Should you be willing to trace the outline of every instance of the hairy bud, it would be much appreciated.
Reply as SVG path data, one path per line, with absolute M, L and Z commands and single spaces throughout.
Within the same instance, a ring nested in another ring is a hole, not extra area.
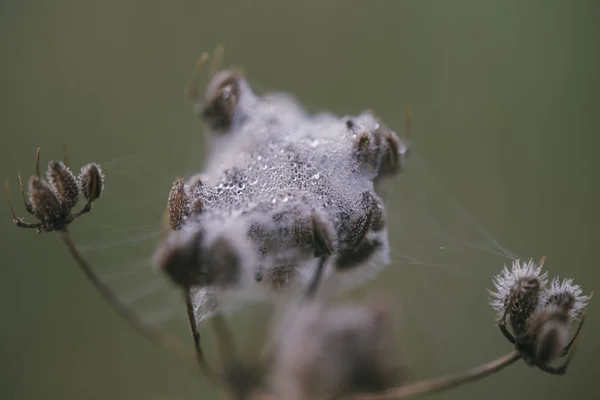
M 183 180 L 176 180 L 173 184 L 172 188 L 169 194 L 167 210 L 169 225 L 172 230 L 179 230 L 183 222 L 189 215 L 190 202 L 188 193 L 187 193 L 185 184 Z
M 547 284 L 547 273 L 541 273 L 541 268 L 532 261 L 521 263 L 518 259 L 512 263 L 512 269 L 510 270 L 505 266 L 501 274 L 493 278 L 496 292 L 491 292 L 492 298 L 491 303 L 492 307 L 498 311 L 498 321 L 504 323 L 503 318 L 508 317 L 511 323 L 512 328 L 517 335 L 525 332 L 527 323 L 535 311 L 539 302 L 540 294 L 541 289 Z
M 104 187 L 104 176 L 99 165 L 94 163 L 90 163 L 81 168 L 81 170 L 78 179 L 80 190 L 84 197 L 89 202 L 94 201 L 102 195 Z
M 43 221 L 49 221 L 57 219 L 63 214 L 63 207 L 56 193 L 47 182 L 36 176 L 32 176 L 29 181 L 29 199 L 36 217 Z
M 218 237 L 207 246 L 202 231 L 190 232 L 184 230 L 170 232 L 155 254 L 155 264 L 168 275 L 175 284 L 184 287 L 217 285 L 223 287 L 229 286 L 237 282 L 241 274 L 240 258 L 232 243 L 224 237 Z
M 549 306 L 554 305 L 562 308 L 569 313 L 569 317 L 574 320 L 578 318 L 586 307 L 589 302 L 589 296 L 582 295 L 582 290 L 580 286 L 573 283 L 573 279 L 565 279 L 561 282 L 558 276 L 551 281 L 551 285 L 542 292 L 541 301 L 541 306 Z
M 69 209 L 73 208 L 77 203 L 79 196 L 79 189 L 77 179 L 73 173 L 63 162 L 57 161 L 50 161 L 48 167 L 47 174 L 47 178 L 50 185 L 55 191 L 60 198 Z

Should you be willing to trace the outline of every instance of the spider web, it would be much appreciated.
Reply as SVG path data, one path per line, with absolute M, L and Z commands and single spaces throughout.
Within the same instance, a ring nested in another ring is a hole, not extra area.
M 452 290 L 472 290 L 471 300 L 487 306 L 487 290 L 491 285 L 491 278 L 504 264 L 520 257 L 509 250 L 453 198 L 450 190 L 434 177 L 418 147 L 408 160 L 406 171 L 384 183 L 380 191 L 386 203 L 392 262 L 377 278 L 351 292 L 365 295 L 382 290 L 391 295 L 400 308 L 403 321 L 411 326 L 414 335 L 431 348 L 429 362 L 442 369 L 455 368 L 460 355 L 452 356 L 442 347 L 456 335 L 464 335 L 460 327 L 469 322 L 469 313 L 462 310 L 465 301 L 454 301 Z M 165 152 L 179 151 L 171 141 L 164 140 L 131 155 L 99 162 L 107 177 L 105 195 L 95 205 L 95 211 L 73 225 L 72 234 L 80 250 L 103 282 L 145 323 L 177 336 L 192 349 L 185 308 L 181 294 L 152 264 L 152 256 L 160 240 L 161 222 L 172 181 L 177 175 L 157 166 Z M 237 312 L 243 304 L 229 304 L 227 315 L 238 325 L 253 320 L 251 314 Z M 197 159 L 196 150 L 189 150 L 189 160 Z M 492 326 L 493 314 L 490 309 L 488 325 Z M 198 171 L 187 165 L 190 175 Z

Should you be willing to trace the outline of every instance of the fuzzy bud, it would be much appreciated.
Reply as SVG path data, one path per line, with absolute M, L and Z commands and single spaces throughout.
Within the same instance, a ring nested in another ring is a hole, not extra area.
M 191 232 L 179 230 L 170 232 L 155 254 L 155 264 L 170 277 L 175 284 L 184 287 L 198 286 L 202 287 L 212 285 L 227 286 L 235 284 L 241 276 L 239 255 L 230 241 L 223 237 L 216 238 L 207 246 L 204 240 L 204 235 L 202 231 Z
M 187 192 L 185 184 L 183 180 L 176 180 L 173 184 L 168 199 L 168 204 L 167 209 L 169 225 L 172 230 L 179 230 L 183 222 L 189 215 L 189 202 L 190 204 L 189 196 Z
M 57 161 L 50 161 L 48 167 L 47 174 L 47 178 L 50 185 L 55 191 L 59 197 L 69 209 L 73 208 L 77 203 L 79 196 L 79 189 L 77 179 L 73 173 L 63 162 Z
M 580 286 L 573 283 L 573 279 L 565 279 L 561 282 L 558 276 L 551 281 L 551 285 L 542 292 L 540 304 L 544 307 L 546 307 L 554 305 L 562 308 L 567 312 L 572 320 L 578 319 L 586 307 L 589 302 L 589 296 L 582 295 L 582 290 Z
M 492 307 L 498 312 L 498 323 L 504 323 L 503 318 L 505 316 L 509 318 L 513 331 L 518 335 L 525 332 L 528 321 L 535 311 L 538 305 L 541 291 L 547 283 L 547 273 L 541 273 L 541 268 L 532 261 L 522 263 L 518 260 L 513 262 L 511 271 L 505 266 L 501 274 L 494 277 L 495 292 L 491 291 L 492 298 L 491 303 Z
M 531 364 L 535 363 L 544 366 L 548 366 L 559 357 L 563 354 L 565 347 L 569 340 L 569 333 L 570 323 L 568 314 L 560 307 L 555 305 L 551 305 L 537 311 L 529 322 L 526 332 L 518 338 L 518 347 L 527 363 Z
M 48 183 L 36 176 L 32 176 L 29 181 L 29 200 L 33 208 L 34 213 L 41 221 L 50 221 L 60 218 L 63 212 L 63 207 L 56 193 Z
M 81 168 L 81 170 L 78 179 L 80 190 L 84 197 L 89 202 L 94 201 L 102 195 L 104 187 L 104 175 L 99 165 L 94 163 L 90 163 Z

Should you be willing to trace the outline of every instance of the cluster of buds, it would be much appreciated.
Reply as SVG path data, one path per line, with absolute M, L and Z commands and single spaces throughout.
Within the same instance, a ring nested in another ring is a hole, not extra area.
M 574 353 L 569 351 L 576 340 L 583 325 L 585 310 L 592 296 L 583 296 L 580 286 L 573 283 L 572 279 L 560 280 L 557 276 L 548 285 L 548 272 L 542 272 L 543 258 L 538 264 L 533 261 L 524 262 L 514 261 L 510 270 L 505 266 L 502 272 L 494 278 L 495 291 L 490 292 L 492 296 L 491 305 L 498 313 L 497 323 L 504 336 L 514 345 L 528 365 L 535 366 L 546 372 L 553 374 L 564 374 Z M 565 362 L 557 367 L 550 365 L 559 358 L 569 355 Z M 571 330 L 576 321 L 580 321 L 577 330 L 571 336 Z
M 39 166 L 40 148 L 36 155 L 36 174 L 30 177 L 28 185 L 28 195 L 24 191 L 20 174 L 19 177 L 20 190 L 26 211 L 33 215 L 40 222 L 34 223 L 25 222 L 23 218 L 17 217 L 11 204 L 8 183 L 5 181 L 5 189 L 15 225 L 24 228 L 35 228 L 38 232 L 63 231 L 75 219 L 91 210 L 92 203 L 102 195 L 104 187 L 104 176 L 98 164 L 90 163 L 81 168 L 80 172 L 76 177 L 65 162 L 53 160 L 49 162 L 45 180 L 40 177 Z M 86 200 L 85 206 L 78 212 L 72 211 L 81 196 Z

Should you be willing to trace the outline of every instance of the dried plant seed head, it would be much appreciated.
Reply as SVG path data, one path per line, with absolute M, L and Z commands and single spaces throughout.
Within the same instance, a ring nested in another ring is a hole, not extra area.
M 205 284 L 204 274 L 202 268 L 201 244 L 203 236 L 202 232 L 172 231 L 167 234 L 154 256 L 154 263 L 161 271 L 165 272 L 172 281 L 177 285 L 187 288 L 197 285 Z
M 63 162 L 57 161 L 50 161 L 48 166 L 47 175 L 47 179 L 50 185 L 55 191 L 58 196 L 66 205 L 70 209 L 76 205 L 79 197 L 79 188 L 77 180 L 75 176 L 72 172 Z
M 541 295 L 540 306 L 543 307 L 547 307 L 553 305 L 563 308 L 567 312 L 572 320 L 575 320 L 579 318 L 589 303 L 590 297 L 584 295 L 580 286 L 574 283 L 572 279 L 565 278 L 561 283 L 560 277 L 555 277 L 547 288 L 544 289 Z
M 97 199 L 102 195 L 104 188 L 104 175 L 99 165 L 95 163 L 90 163 L 82 167 L 78 177 L 79 187 L 82 194 L 87 201 L 91 202 Z
M 223 288 L 236 284 L 241 274 L 241 263 L 239 255 L 234 246 L 229 240 L 223 237 L 216 238 L 210 243 L 206 243 L 206 238 L 204 232 L 198 230 L 194 231 L 185 229 L 169 232 L 154 256 L 154 262 L 160 270 L 164 271 L 176 285 L 188 288 L 193 286 L 204 287 L 212 285 Z
M 233 119 L 234 113 L 240 97 L 239 76 L 237 71 L 230 70 L 217 73 L 211 81 L 205 95 L 205 102 L 201 115 L 214 133 L 223 133 L 230 128 Z
M 276 344 L 270 371 L 270 381 L 277 394 L 287 399 L 296 400 L 343 397 L 356 393 L 369 393 L 378 392 L 397 385 L 401 382 L 404 367 L 399 360 L 399 354 L 396 345 L 397 330 L 387 310 L 378 305 L 328 308 L 313 304 L 289 312 L 276 332 Z
M 190 213 L 190 196 L 183 180 L 176 180 L 173 184 L 170 193 L 169 193 L 167 209 L 169 227 L 173 230 L 179 230 L 183 223 Z
M 490 302 L 492 306 L 498 313 L 498 323 L 504 323 L 503 318 L 507 317 L 509 318 L 513 329 L 517 335 L 525 331 L 527 322 L 534 312 L 539 302 L 540 292 L 547 284 L 547 272 L 543 273 L 536 263 L 532 260 L 523 263 L 515 259 L 510 270 L 505 266 L 502 272 L 493 278 L 496 291 L 490 291 L 492 298 Z
M 64 214 L 64 207 L 53 188 L 44 180 L 36 176 L 32 176 L 29 181 L 29 200 L 33 208 L 34 214 L 37 218 L 46 223 L 59 220 Z

